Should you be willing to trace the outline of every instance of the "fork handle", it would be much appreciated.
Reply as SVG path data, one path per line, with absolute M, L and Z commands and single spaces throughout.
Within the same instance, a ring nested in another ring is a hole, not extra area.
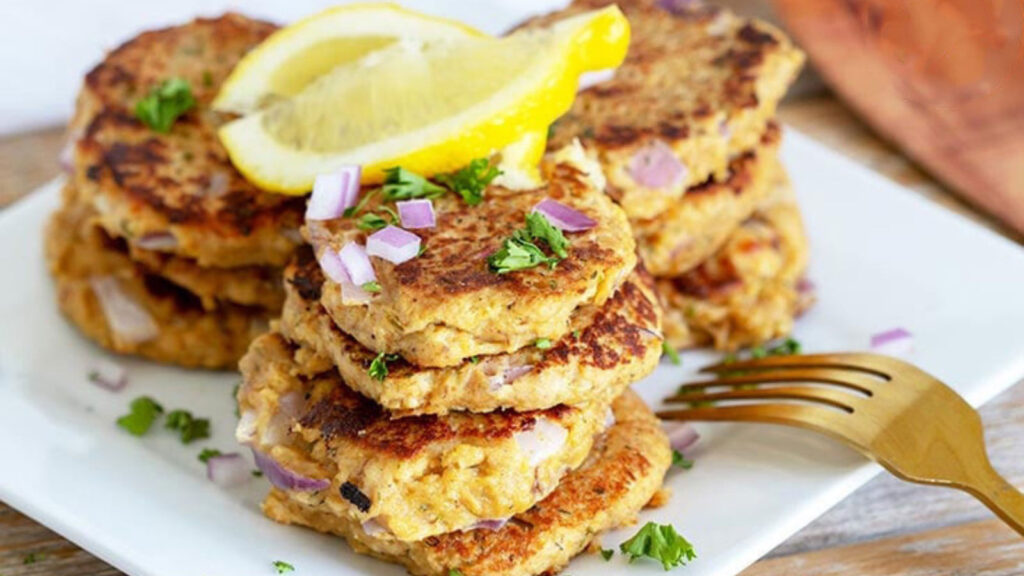
M 1024 494 L 1005 479 L 989 465 L 979 470 L 981 478 L 976 478 L 974 482 L 962 486 L 962 488 L 976 497 L 1008 525 L 1024 537 Z

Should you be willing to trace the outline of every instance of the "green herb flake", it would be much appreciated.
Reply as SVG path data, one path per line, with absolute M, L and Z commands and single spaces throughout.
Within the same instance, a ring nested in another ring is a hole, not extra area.
M 23 565 L 30 565 L 42 560 L 44 556 L 42 553 L 37 553 L 33 552 L 26 555 L 23 559 Z
M 557 263 L 568 256 L 567 249 L 569 243 L 561 231 L 551 225 L 545 216 L 539 213 L 530 213 L 525 217 L 526 227 L 517 230 L 504 242 L 502 248 L 488 256 L 488 265 L 492 272 L 502 274 L 512 271 L 527 269 L 546 263 L 553 268 Z M 534 241 L 543 240 L 555 255 L 547 256 Z
M 607 549 L 601 548 L 600 553 L 601 557 L 606 561 L 610 561 L 610 560 L 614 554 L 614 549 Z
M 232 392 L 232 397 L 235 401 L 235 406 L 234 410 L 236 418 L 240 418 L 240 408 L 237 401 L 238 395 L 241 385 L 240 381 L 234 385 Z
M 546 338 L 539 338 L 534 343 L 537 348 L 542 350 L 546 350 L 552 348 L 552 343 L 550 339 Z
M 198 455 L 198 460 L 203 463 L 207 463 L 210 459 L 221 455 L 223 453 L 217 449 L 204 448 Z
M 196 440 L 209 438 L 210 434 L 210 420 L 203 418 L 196 418 L 189 412 L 185 410 L 174 410 L 167 415 L 165 425 L 166 429 L 179 432 L 182 443 L 188 444 Z
M 677 450 L 672 450 L 672 465 L 680 468 L 686 470 L 692 469 L 694 462 L 684 457 L 682 453 Z
M 460 569 L 450 569 L 448 573 L 448 576 L 464 576 Z
M 565 237 L 561 230 L 553 226 L 547 218 L 542 214 L 538 212 L 532 212 L 526 215 L 527 231 L 533 239 L 540 239 L 545 241 L 553 252 L 561 259 L 565 259 L 568 255 L 567 249 L 569 245 L 569 241 Z
M 365 283 L 361 285 L 361 289 L 369 293 L 380 293 L 382 289 L 378 281 L 371 281 Z
M 388 221 L 378 214 L 372 212 L 368 212 L 357 219 L 357 226 L 360 230 L 369 231 L 374 231 L 382 229 L 389 225 Z
M 442 195 L 447 189 L 431 182 L 422 176 L 401 167 L 384 169 L 385 177 L 384 183 L 381 189 L 384 201 L 394 201 L 418 198 L 433 198 Z
M 160 133 L 168 133 L 176 119 L 195 106 L 196 102 L 189 85 L 186 81 L 180 78 L 170 78 L 155 88 L 144 98 L 136 103 L 135 116 L 153 130 Z
M 202 74 L 202 83 L 204 87 L 213 87 L 213 78 L 212 73 L 208 70 L 204 70 Z
M 478 205 L 482 202 L 485 188 L 497 177 L 503 173 L 486 158 L 478 158 L 473 160 L 465 167 L 455 172 L 439 175 L 435 178 L 454 192 L 460 195 L 466 204 L 472 206 Z
M 677 351 L 667 342 L 663 342 L 662 347 L 663 351 L 663 355 L 668 357 L 669 361 L 674 365 L 681 365 L 681 359 Z
M 140 437 L 146 434 L 156 420 L 163 412 L 162 406 L 148 396 L 142 396 L 137 398 L 130 403 L 130 413 L 120 417 L 116 422 L 118 426 L 135 436 Z
M 574 330 L 572 333 L 572 337 L 577 340 L 579 340 L 581 336 L 581 331 L 579 330 Z
M 472 356 L 468 359 L 470 363 L 474 364 L 478 364 L 479 362 L 479 357 L 477 356 Z
M 368 375 L 372 378 L 380 382 L 384 381 L 389 373 L 387 363 L 399 360 L 401 356 L 397 354 L 389 354 L 382 352 L 377 355 L 371 363 L 368 369 Z
M 273 565 L 276 570 L 277 574 L 284 574 L 292 572 L 295 570 L 294 566 L 289 563 L 278 560 L 273 561 Z
M 252 476 L 258 478 L 263 476 L 263 472 L 259 469 L 255 469 L 251 471 Z
M 653 522 L 649 522 L 630 539 L 620 545 L 620 550 L 629 557 L 630 563 L 641 557 L 647 557 L 661 562 L 666 571 L 674 567 L 684 565 L 697 557 L 693 547 L 687 540 L 677 533 L 672 525 L 660 525 Z

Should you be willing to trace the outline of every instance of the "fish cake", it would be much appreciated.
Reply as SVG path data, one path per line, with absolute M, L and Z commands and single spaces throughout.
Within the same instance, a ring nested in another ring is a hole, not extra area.
M 340 284 L 327 281 L 320 301 L 340 329 L 372 351 L 398 354 L 417 367 L 456 367 L 472 356 L 513 352 L 544 338 L 554 342 L 570 334 L 572 313 L 582 305 L 602 306 L 615 292 L 636 265 L 635 243 L 623 211 L 604 193 L 592 171 L 600 168 L 566 161 L 547 168 L 548 179 L 541 187 L 529 190 L 511 190 L 492 184 L 479 205 L 469 207 L 456 193 L 435 197 L 436 227 L 415 230 L 425 250 L 422 254 L 398 266 L 379 258 L 372 258 L 381 291 L 367 304 L 344 300 Z M 525 216 L 546 197 L 576 209 L 597 222 L 587 231 L 565 233 L 570 242 L 568 257 L 551 267 L 545 265 L 499 274 L 489 269 L 488 256 L 500 249 L 505 239 L 524 226 Z M 341 218 L 303 229 L 314 248 L 339 250 L 349 242 L 364 244 L 368 233 L 358 228 L 357 218 Z M 378 195 L 367 204 L 369 210 L 376 209 Z
M 157 361 L 181 366 L 220 369 L 234 368 L 253 338 L 267 329 L 270 314 L 263 309 L 226 304 L 213 311 L 205 310 L 197 297 L 149 271 L 131 260 L 117 240 L 89 222 L 91 208 L 79 205 L 67 205 L 53 215 L 46 230 L 45 246 L 48 263 L 56 284 L 56 295 L 61 312 L 90 339 L 113 352 L 137 355 Z M 128 314 L 143 330 L 129 332 L 116 330 L 117 321 L 107 313 Z
M 198 19 L 183 25 L 142 33 L 114 50 L 86 75 L 69 131 L 74 140 L 72 177 L 82 196 L 100 214 L 99 221 L 109 234 L 141 245 L 158 243 L 164 251 L 195 260 L 201 266 L 229 267 L 255 265 L 283 266 L 300 240 L 299 234 L 305 199 L 265 193 L 246 181 L 233 167 L 217 136 L 217 128 L 228 119 L 209 108 L 221 84 L 241 57 L 276 29 L 273 25 L 232 13 L 215 19 Z M 178 118 L 166 135 L 153 130 L 135 117 L 135 105 L 153 89 L 169 78 L 181 78 L 189 84 L 197 105 Z
M 609 191 L 632 219 L 650 219 L 673 207 L 689 188 L 700 185 L 710 178 L 726 178 L 731 160 L 758 145 L 779 102 L 803 65 L 804 56 L 780 30 L 763 21 L 738 17 L 728 10 L 695 2 L 655 0 L 633 0 L 619 4 L 631 24 L 631 43 L 626 59 L 611 78 L 579 92 L 572 109 L 552 126 L 549 147 L 555 149 L 577 137 L 601 162 L 609 181 Z M 565 10 L 529 21 L 525 26 L 544 26 L 552 21 L 613 3 L 609 0 L 577 0 Z
M 520 411 L 550 408 L 558 404 L 577 405 L 592 402 L 608 403 L 627 386 L 652 372 L 662 355 L 661 326 L 661 305 L 653 289 L 653 280 L 640 266 L 604 306 L 587 305 L 577 309 L 571 320 L 572 332 L 546 350 L 531 345 L 511 353 L 479 357 L 450 368 L 419 368 L 402 359 L 387 363 L 388 373 L 382 380 L 370 376 L 368 368 L 377 355 L 340 330 L 319 304 L 324 278 L 309 249 L 301 250 L 286 272 L 287 299 L 279 326 L 284 336 L 331 360 L 349 385 L 395 414 L 442 414 L 452 411 L 488 412 L 504 408 Z
M 680 277 L 657 279 L 657 285 L 666 307 L 664 329 L 666 340 L 676 349 L 707 345 L 726 351 L 756 345 L 790 334 L 795 318 L 813 303 L 813 296 L 802 287 L 801 280 L 807 264 L 809 250 L 800 215 L 784 172 L 780 170 L 775 180 L 773 194 L 752 217 L 731 235 L 722 249 L 696 269 Z
M 633 219 L 631 223 L 640 253 L 646 266 L 654 276 L 677 276 L 688 272 L 713 255 L 739 225 L 753 214 L 759 204 L 771 194 L 775 176 L 781 168 L 777 155 L 780 133 L 777 125 L 772 124 L 761 141 L 761 145 L 734 158 L 730 164 L 728 176 L 720 181 L 712 179 L 689 190 L 668 209 L 652 219 Z
M 416 542 L 399 542 L 381 539 L 363 530 L 359 523 L 336 513 L 328 505 L 301 501 L 275 488 L 262 504 L 265 514 L 278 522 L 303 526 L 344 537 L 357 552 L 401 564 L 412 574 L 426 576 L 449 576 L 456 569 L 467 576 L 525 576 L 556 573 L 603 532 L 634 522 L 639 512 L 661 488 L 664 476 L 671 463 L 671 450 L 659 421 L 633 392 L 627 391 L 612 404 L 615 422 L 598 442 L 582 466 L 566 476 L 557 489 L 537 505 L 495 530 L 486 528 L 443 534 Z
M 485 414 L 451 413 L 445 416 L 416 416 L 395 419 L 378 405 L 348 387 L 333 366 L 274 332 L 258 337 L 240 364 L 244 380 L 238 394 L 241 417 L 236 438 L 285 469 L 322 482 L 323 488 L 307 490 L 291 485 L 288 496 L 309 506 L 320 506 L 371 529 L 382 539 L 415 541 L 521 513 L 552 492 L 566 473 L 580 466 L 607 425 L 608 404 L 595 403 L 580 407 L 558 406 L 541 411 L 518 412 L 502 411 Z

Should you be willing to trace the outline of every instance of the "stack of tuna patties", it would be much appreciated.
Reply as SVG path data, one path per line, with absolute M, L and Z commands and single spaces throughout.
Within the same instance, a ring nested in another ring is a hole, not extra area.
M 740 18 L 726 10 L 689 2 L 665 0 L 624 0 L 618 3 L 631 22 L 632 36 L 627 59 L 611 78 L 580 92 L 571 111 L 554 124 L 549 146 L 556 147 L 577 138 L 604 167 L 610 193 L 628 215 L 644 263 L 657 280 L 657 287 L 666 305 L 665 338 L 676 349 L 709 344 L 725 349 L 756 345 L 789 333 L 795 317 L 811 303 L 801 281 L 807 258 L 806 240 L 786 175 L 777 157 L 781 131 L 773 119 L 777 105 L 801 67 L 804 57 L 779 30 L 761 21 Z M 532 27 L 610 3 L 606 0 L 577 0 L 568 9 L 527 23 Z
M 343 536 L 356 550 L 404 564 L 415 574 L 537 574 L 560 568 L 598 534 L 632 519 L 660 487 L 671 458 L 668 444 L 654 416 L 627 386 L 652 371 L 661 353 L 661 311 L 651 278 L 639 267 L 625 215 L 599 187 L 599 167 L 552 162 L 545 185 L 533 190 L 511 191 L 492 184 L 479 205 L 470 205 L 451 191 L 431 200 L 434 217 L 406 231 L 360 229 L 363 214 L 405 213 L 406 206 L 383 200 L 376 190 L 355 216 L 308 222 L 304 232 L 311 244 L 285 270 L 286 299 L 283 316 L 272 332 L 257 339 L 242 362 L 238 440 L 251 446 L 273 487 L 263 506 L 272 519 Z M 557 215 L 569 214 L 569 225 L 554 216 L 546 222 L 566 226 L 564 256 L 557 259 L 554 246 L 532 237 L 546 262 L 529 267 L 509 245 L 524 239 L 526 218 L 541 203 Z M 414 233 L 420 241 L 418 252 L 378 257 L 379 238 Z
M 272 25 L 233 15 L 142 34 L 117 49 L 87 75 L 70 129 L 73 144 L 61 206 L 47 229 L 46 249 L 61 311 L 90 338 L 109 349 L 185 366 L 233 369 L 249 344 L 279 312 L 284 296 L 280 283 L 281 270 L 299 243 L 304 200 L 264 193 L 245 181 L 230 163 L 215 133 L 223 119 L 208 108 L 219 86 L 241 56 L 272 32 Z M 155 104 L 165 114 L 189 95 L 195 102 L 167 126 L 144 122 L 139 103 L 163 98 L 162 88 L 179 100 Z

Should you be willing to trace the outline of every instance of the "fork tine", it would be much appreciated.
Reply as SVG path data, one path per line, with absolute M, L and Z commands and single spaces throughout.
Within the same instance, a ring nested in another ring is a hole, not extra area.
M 657 416 L 664 420 L 754 422 L 791 425 L 826 433 L 836 437 L 839 433 L 834 421 L 844 416 L 828 407 L 792 404 L 760 404 L 758 405 L 739 405 L 720 407 L 712 407 L 690 408 L 658 411 Z
M 888 357 L 870 354 L 823 354 L 772 356 L 763 358 L 729 362 L 721 362 L 704 367 L 700 371 L 704 373 L 719 373 L 737 371 L 774 370 L 794 367 L 843 369 L 873 374 L 886 379 L 891 379 L 889 369 L 891 365 Z
M 818 387 L 808 386 L 793 386 L 791 387 L 777 387 L 739 390 L 735 390 L 713 393 L 679 394 L 666 398 L 664 402 L 713 402 L 733 400 L 774 400 L 778 399 L 797 400 L 822 403 L 852 413 L 857 405 L 858 398 L 850 393 Z
M 738 386 L 785 382 L 814 382 L 834 385 L 858 391 L 869 396 L 873 394 L 873 390 L 881 382 L 874 377 L 861 373 L 850 371 L 830 369 L 806 369 L 802 368 L 790 370 L 781 368 L 777 370 L 739 374 L 722 377 L 716 379 L 686 383 L 680 386 L 679 391 L 697 390 L 714 387 L 734 387 Z

